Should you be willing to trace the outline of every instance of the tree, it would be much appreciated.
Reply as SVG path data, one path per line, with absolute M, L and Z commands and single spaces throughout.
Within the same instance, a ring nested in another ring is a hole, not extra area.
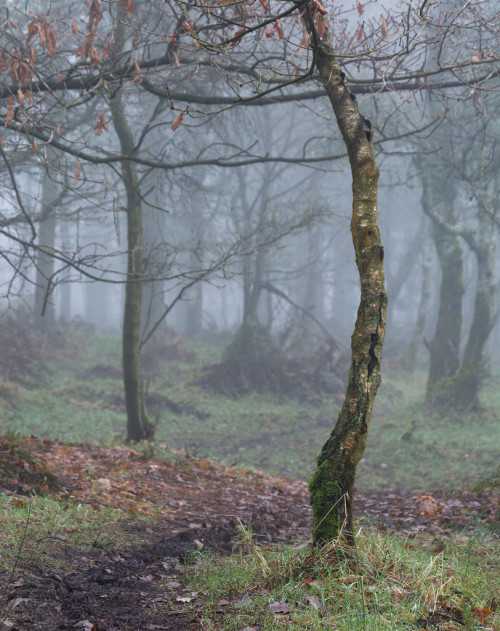
M 311 504 L 313 511 L 313 542 L 320 543 L 332 540 L 345 528 L 349 538 L 352 534 L 352 508 L 355 472 L 365 448 L 374 401 L 380 382 L 380 363 L 385 330 L 387 300 L 385 290 L 383 267 L 384 254 L 377 223 L 377 184 L 379 175 L 375 160 L 372 127 L 361 114 L 356 101 L 352 98 L 330 39 L 324 14 L 318 7 L 315 12 L 308 8 L 304 19 L 310 38 L 320 76 L 333 108 L 338 125 L 348 152 L 352 175 L 353 203 L 351 230 L 361 286 L 360 304 L 351 343 L 352 358 L 346 395 L 337 423 L 319 455 L 316 469 L 310 482 Z M 318 23 L 323 31 L 321 40 L 318 31 Z
M 496 73 L 492 44 L 495 28 L 487 15 L 468 5 L 449 11 L 446 20 L 419 36 L 433 17 L 425 1 L 421 7 L 366 20 L 353 29 L 339 18 L 341 7 L 334 7 L 331 17 L 335 23 L 335 48 L 330 38 L 327 11 L 318 0 L 299 0 L 280 5 L 276 13 L 266 0 L 256 7 L 251 3 L 223 3 L 211 6 L 164 3 L 157 12 L 156 2 L 144 4 L 152 11 L 134 19 L 133 0 L 118 0 L 127 17 L 118 26 L 109 7 L 105 17 L 99 0 L 91 0 L 86 35 L 78 35 L 78 24 L 71 29 L 79 40 L 78 61 L 71 55 L 59 53 L 53 22 L 42 16 L 28 20 L 28 45 L 37 42 L 39 57 L 31 50 L 24 53 L 26 41 L 3 51 L 2 68 L 11 73 L 12 83 L 0 90 L 7 103 L 4 125 L 14 134 L 26 135 L 31 142 L 48 143 L 77 160 L 103 168 L 121 163 L 133 181 L 133 164 L 160 169 L 186 168 L 197 164 L 239 168 L 256 162 L 291 161 L 310 164 L 326 160 L 327 156 L 311 156 L 306 142 L 302 153 L 296 150 L 293 156 L 255 155 L 243 146 L 212 147 L 201 153 L 195 145 L 182 158 L 145 158 L 122 145 L 122 152 L 114 153 L 96 142 L 74 146 L 68 130 L 59 130 L 56 119 L 65 123 L 65 115 L 88 101 L 102 99 L 104 94 L 119 103 L 118 93 L 125 87 L 165 99 L 177 113 L 173 128 L 184 126 L 187 120 L 207 119 L 225 107 L 275 105 L 280 102 L 315 99 L 327 93 L 350 161 L 353 193 L 352 236 L 361 285 L 361 298 L 352 341 L 352 361 L 345 401 L 336 426 L 321 452 L 311 484 L 311 502 L 314 514 L 314 540 L 318 543 L 335 538 L 344 526 L 349 534 L 352 523 L 352 501 L 355 470 L 365 446 L 372 409 L 380 379 L 380 361 L 385 328 L 386 297 L 384 288 L 383 253 L 377 222 L 377 191 L 378 175 L 373 142 L 375 126 L 384 134 L 377 142 L 391 142 L 384 120 L 374 118 L 375 125 L 361 115 L 355 95 L 407 91 L 483 88 Z M 424 62 L 427 52 L 453 33 L 461 33 L 460 46 L 430 69 Z M 112 53 L 112 33 L 126 26 L 131 31 L 130 45 L 125 51 Z M 61 93 L 64 104 L 61 112 L 54 103 L 39 115 L 45 93 Z M 129 270 L 127 282 L 143 271 L 139 260 Z M 481 33 L 479 54 L 471 33 Z M 322 89 L 308 89 L 308 82 L 320 81 Z M 137 239 L 129 256 L 143 250 Z M 415 122 L 408 134 L 418 132 L 423 126 Z M 388 40 L 389 28 L 398 33 L 396 40 Z M 302 83 L 306 87 L 299 95 L 294 84 Z M 99 113 L 97 129 L 102 129 L 104 121 Z M 365 10 L 361 1 L 357 7 L 360 17 Z M 185 287 L 197 281 L 191 276 Z M 391 114 L 401 108 L 397 102 Z

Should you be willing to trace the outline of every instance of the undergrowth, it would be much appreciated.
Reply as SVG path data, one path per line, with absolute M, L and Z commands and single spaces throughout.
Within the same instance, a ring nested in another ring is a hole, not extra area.
M 146 385 L 148 410 L 157 427 L 157 440 L 172 449 L 181 449 L 231 465 L 261 469 L 276 474 L 307 480 L 311 476 L 319 450 L 336 422 L 342 401 L 341 396 L 299 400 L 267 393 L 250 392 L 238 398 L 219 395 L 193 385 L 206 366 L 220 356 L 221 349 L 204 342 L 194 347 L 176 337 L 170 342 L 162 342 L 157 348 L 168 349 L 169 360 L 151 349 L 146 356 Z M 422 406 L 426 377 L 424 371 L 411 374 L 400 371 L 385 374 L 376 402 L 366 451 L 358 469 L 357 484 L 360 490 L 405 488 L 430 491 L 438 489 L 473 489 L 495 471 L 500 442 L 495 411 L 500 405 L 499 395 L 493 382 L 488 383 L 481 397 L 487 411 L 481 415 L 464 414 L 457 418 L 434 415 Z M 120 363 L 120 338 L 88 333 L 76 354 L 63 353 L 53 361 L 45 360 L 47 368 L 42 375 L 20 384 L 6 384 L 0 391 L 0 433 L 10 429 L 24 433 L 72 442 L 116 443 L 124 439 L 126 422 Z
M 204 595 L 202 626 L 208 630 L 229 631 L 244 629 L 337 629 L 341 631 L 398 631 L 422 628 L 475 630 L 495 628 L 500 619 L 494 612 L 499 587 L 493 572 L 495 557 L 491 538 L 479 538 L 466 542 L 449 542 L 444 550 L 437 552 L 400 538 L 364 530 L 357 535 L 355 548 L 348 548 L 337 541 L 321 549 L 284 546 L 277 548 L 257 547 L 248 531 L 243 531 L 239 544 L 231 556 L 225 557 L 199 552 L 193 554 L 192 563 L 184 572 L 184 579 L 190 588 Z

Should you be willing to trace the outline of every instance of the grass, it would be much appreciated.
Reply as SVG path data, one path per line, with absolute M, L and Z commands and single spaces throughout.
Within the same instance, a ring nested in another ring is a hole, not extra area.
M 278 629 L 401 630 L 418 628 L 419 620 L 446 631 L 496 629 L 500 620 L 492 612 L 498 590 L 494 534 L 477 530 L 471 537 L 442 540 L 419 534 L 414 540 L 363 529 L 358 533 L 356 550 L 347 549 L 338 542 L 322 550 L 257 547 L 251 532 L 242 528 L 234 554 L 222 557 L 200 552 L 194 553 L 182 579 L 198 597 L 186 605 L 200 618 L 204 630 Z M 192 385 L 208 361 L 218 361 L 221 349 L 204 343 L 195 362 L 154 360 L 147 369 L 148 389 L 160 403 L 150 412 L 157 421 L 157 441 L 166 444 L 168 452 L 181 448 L 240 467 L 252 467 L 308 480 L 321 446 L 336 420 L 340 401 L 301 401 L 254 393 L 236 399 L 220 396 Z M 500 444 L 494 413 L 458 418 L 442 418 L 429 414 L 421 405 L 425 388 L 425 373 L 408 374 L 386 373 L 376 404 L 368 446 L 358 470 L 358 486 L 362 489 L 490 489 L 499 482 L 496 459 Z M 120 340 L 95 334 L 81 340 L 76 353 L 66 353 L 46 363 L 46 372 L 22 384 L 4 383 L 0 389 L 0 434 L 11 431 L 74 442 L 112 443 L 123 439 L 125 422 L 119 373 Z M 0 493 L 0 571 L 8 574 L 14 566 L 36 563 L 52 566 L 65 563 L 60 546 L 82 550 L 95 546 L 118 547 L 131 536 L 120 531 L 123 511 L 42 496 L 24 497 Z M 492 382 L 484 389 L 483 404 L 491 410 L 500 410 L 500 395 Z M 166 454 L 158 443 L 141 445 L 147 456 Z M 160 401 L 173 402 L 179 410 L 175 413 Z
M 0 534 L 0 571 L 10 570 L 14 565 L 23 566 L 43 561 L 44 565 L 53 565 L 66 564 L 65 560 L 51 554 L 52 544 L 56 542 L 79 549 L 106 546 L 114 547 L 127 539 L 115 525 L 124 517 L 122 511 L 108 507 L 96 509 L 87 504 L 59 500 L 41 496 L 26 497 L 1 493 L 0 498 L 0 513 L 2 517 L 2 528 Z
M 170 450 L 181 449 L 240 467 L 250 467 L 300 479 L 309 479 L 317 454 L 336 421 L 341 400 L 306 401 L 278 398 L 268 393 L 253 393 L 234 399 L 218 395 L 193 385 L 207 361 L 217 361 L 222 350 L 205 342 L 194 350 L 199 358 L 195 362 L 169 361 L 153 356 L 146 370 L 148 392 L 160 397 L 157 405 L 150 408 L 151 417 L 157 422 L 157 439 Z M 465 415 L 461 418 L 443 418 L 429 413 L 421 404 L 425 390 L 425 374 L 386 373 L 376 401 L 367 449 L 358 470 L 358 487 L 362 490 L 400 488 L 434 490 L 438 488 L 473 488 L 495 471 L 500 442 L 494 413 L 479 416 Z M 28 383 L 0 391 L 0 433 L 9 430 L 72 442 L 89 441 L 106 444 L 124 438 L 125 420 L 120 365 L 120 342 L 118 337 L 86 334 L 80 341 L 78 353 L 62 353 L 59 359 L 47 362 L 47 372 Z M 485 406 L 497 411 L 500 407 L 500 396 L 492 381 L 484 390 L 483 399 Z M 162 396 L 179 407 L 174 413 L 168 405 L 161 405 Z
M 430 549 L 393 536 L 385 536 L 371 530 L 358 533 L 355 549 L 347 549 L 337 542 L 321 550 L 297 550 L 287 546 L 272 549 L 258 548 L 251 540 L 248 531 L 243 533 L 242 544 L 250 550 L 249 554 L 234 554 L 229 557 L 218 557 L 200 552 L 193 555 L 191 564 L 183 574 L 188 587 L 204 595 L 201 606 L 203 628 L 208 630 L 229 631 L 247 628 L 270 629 L 336 629 L 342 631 L 419 629 L 417 621 L 429 618 L 430 612 L 435 612 L 436 629 L 494 629 L 500 620 L 492 611 L 499 588 L 491 568 L 495 561 L 492 539 L 480 536 L 466 543 L 456 542 L 448 543 L 445 550 L 437 553 Z

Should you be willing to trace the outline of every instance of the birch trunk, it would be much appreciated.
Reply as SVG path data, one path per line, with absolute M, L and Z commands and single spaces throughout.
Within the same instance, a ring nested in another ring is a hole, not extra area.
M 383 267 L 384 255 L 377 222 L 377 186 L 379 174 L 374 155 L 371 124 L 361 115 L 355 97 L 350 92 L 332 45 L 323 16 L 313 16 L 311 3 L 304 17 L 320 76 L 334 111 L 337 123 L 348 151 L 352 176 L 353 199 L 351 231 L 361 286 L 361 298 L 351 344 L 352 358 L 346 395 L 337 423 L 319 455 L 316 469 L 310 482 L 310 501 L 313 511 L 313 543 L 322 543 L 337 538 L 344 530 L 348 540 L 352 539 L 352 513 L 354 484 L 356 469 L 365 449 L 373 406 L 380 381 L 381 354 L 385 331 L 387 303 Z M 319 19 L 324 21 L 324 34 L 321 40 L 314 24 Z

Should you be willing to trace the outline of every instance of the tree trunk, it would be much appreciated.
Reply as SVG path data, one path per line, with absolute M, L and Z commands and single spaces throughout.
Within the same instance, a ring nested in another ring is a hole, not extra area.
M 321 451 L 317 461 L 317 467 L 310 482 L 310 501 L 313 511 L 313 542 L 320 543 L 333 540 L 344 531 L 348 540 L 352 540 L 352 521 L 353 491 L 356 468 L 364 452 L 374 401 L 380 382 L 380 362 L 385 329 L 387 302 L 384 280 L 383 263 L 384 255 L 377 223 L 377 184 L 379 175 L 373 149 L 371 124 L 362 117 L 355 99 L 350 93 L 331 43 L 324 16 L 312 16 L 310 4 L 304 17 L 316 59 L 317 67 L 336 116 L 337 123 L 348 151 L 352 174 L 353 202 L 351 229 L 356 259 L 361 285 L 361 298 L 354 330 L 351 341 L 352 358 L 346 395 L 337 423 Z M 314 22 L 316 18 L 324 21 L 325 33 L 320 41 Z
M 487 342 L 494 324 L 496 291 L 495 274 L 496 235 L 494 226 L 491 220 L 484 213 L 480 218 L 480 223 L 476 245 L 474 251 L 477 261 L 477 277 L 473 319 L 471 325 L 468 339 L 459 371 L 452 383 L 450 390 L 450 398 L 456 409 L 468 409 L 479 408 L 478 394 L 482 383 L 487 373 L 484 358 Z
M 36 279 L 34 312 L 36 325 L 39 331 L 46 332 L 53 326 L 55 319 L 55 309 L 52 294 L 53 288 L 54 260 L 52 254 L 54 249 L 56 230 L 56 216 L 55 201 L 58 197 L 57 185 L 51 178 L 47 171 L 43 176 L 42 191 L 42 214 L 43 220 L 39 223 L 38 244 L 40 248 L 37 252 L 36 261 Z
M 69 274 L 62 278 L 64 281 L 60 287 L 59 316 L 62 321 L 68 324 L 71 322 L 71 282 L 69 282 Z M 68 253 L 71 251 L 70 243 L 71 241 L 68 221 L 60 221 L 61 233 L 61 245 L 63 252 Z
M 188 339 L 192 340 L 200 337 L 202 331 L 203 317 L 203 287 L 201 283 L 197 283 L 185 293 L 184 303 L 184 332 Z
M 411 342 L 408 346 L 407 352 L 408 364 L 411 371 L 415 370 L 418 354 L 423 342 L 427 320 L 427 315 L 429 307 L 431 294 L 432 266 L 432 261 L 431 244 L 429 232 L 429 221 L 425 216 L 422 222 L 426 224 L 423 229 L 424 235 L 424 240 L 422 248 L 422 280 L 420 300 L 418 308 L 416 323 Z
M 452 379 L 458 371 L 462 323 L 462 301 L 464 292 L 462 247 L 457 236 L 448 232 L 434 222 L 432 233 L 442 272 L 439 300 L 438 318 L 433 339 L 428 345 L 430 352 L 430 365 L 427 386 L 426 400 L 428 404 L 440 406 L 449 404 L 448 390 Z M 456 194 L 452 179 L 448 178 L 447 187 L 440 186 L 441 179 L 432 177 L 424 182 L 423 205 L 428 204 L 440 218 L 441 217 L 451 225 L 455 223 L 453 209 Z M 439 203 L 434 203 L 435 198 L 439 199 Z
M 143 278 L 143 252 L 142 209 L 137 170 L 133 161 L 122 160 L 121 167 L 127 202 L 127 276 L 125 288 L 125 299 L 122 338 L 122 356 L 125 397 L 127 416 L 127 440 L 136 442 L 152 437 L 153 428 L 146 414 L 142 376 L 140 362 L 141 340 L 141 317 Z M 118 90 L 109 100 L 115 130 L 118 137 L 123 155 L 132 155 L 134 149 L 133 134 L 126 120 L 121 94 Z
M 127 239 L 127 275 L 125 289 L 124 313 L 122 335 L 122 356 L 124 387 L 127 416 L 127 440 L 136 442 L 153 437 L 154 427 L 146 414 L 143 381 L 140 362 L 141 344 L 141 319 L 144 276 L 144 253 L 142 207 L 137 168 L 134 162 L 126 159 L 121 161 L 122 177 L 126 193 Z M 117 90 L 109 99 L 109 104 L 112 115 L 112 122 L 118 138 L 123 156 L 133 156 L 135 149 L 134 137 L 125 115 L 125 111 L 121 91 Z M 114 53 L 122 52 L 125 42 L 125 26 L 127 19 L 124 7 L 120 4 L 117 8 L 117 19 L 114 36 Z

